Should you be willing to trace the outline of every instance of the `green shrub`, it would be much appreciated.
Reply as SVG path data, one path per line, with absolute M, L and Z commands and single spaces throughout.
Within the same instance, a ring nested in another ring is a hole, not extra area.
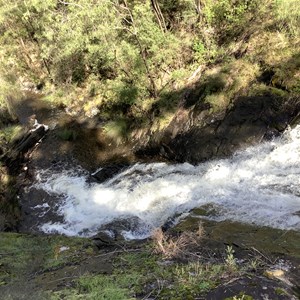
M 5 75 L 4 78 L 0 76 L 0 125 L 1 127 L 1 123 L 7 123 L 7 121 L 14 121 L 17 119 L 12 102 L 16 99 L 21 99 L 22 97 L 22 93 L 19 87 L 16 82 L 14 77 L 5 78 Z
M 75 131 L 74 130 L 65 128 L 66 129 L 62 129 L 57 132 L 57 136 L 61 139 L 67 141 L 74 141 L 76 139 L 77 135 Z
M 299 1 L 297 0 L 275 0 L 274 10 L 275 16 L 279 30 L 286 31 L 290 34 L 294 36 L 298 36 L 299 38 L 300 30 L 300 8 Z
M 196 40 L 193 45 L 193 50 L 195 53 L 195 58 L 199 63 L 203 63 L 205 58 L 206 51 L 205 46 L 202 41 Z
M 125 119 L 118 119 L 117 120 L 108 122 L 105 126 L 104 129 L 104 130 L 108 137 L 109 137 L 115 140 L 119 143 L 125 138 L 127 137 L 127 133 L 128 125 Z
M 7 126 L 1 129 L 0 130 L 0 142 L 2 138 L 6 143 L 10 143 L 11 142 L 16 138 L 19 136 L 22 131 L 22 127 L 19 125 L 9 125 L 11 126 Z
M 207 0 L 203 11 L 206 21 L 208 25 L 214 27 L 217 31 L 221 40 L 229 39 L 242 33 L 245 27 L 249 25 L 249 21 L 257 12 L 258 6 L 259 4 L 257 0 L 252 1 L 244 0 L 221 0 L 217 1 L 211 0 Z

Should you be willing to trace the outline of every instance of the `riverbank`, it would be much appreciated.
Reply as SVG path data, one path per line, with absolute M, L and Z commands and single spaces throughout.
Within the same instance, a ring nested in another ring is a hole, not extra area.
M 8 299 L 85 299 L 226 299 L 285 299 L 299 299 L 299 280 L 299 233 L 275 231 L 236 224 L 204 224 L 199 228 L 194 221 L 192 227 L 179 227 L 172 233 L 161 235 L 156 233 L 152 239 L 142 241 L 118 242 L 99 247 L 95 240 L 54 236 L 46 236 L 6 233 L 1 233 L 0 258 L 1 265 L 0 270 L 1 294 Z M 294 246 L 287 241 L 293 240 Z M 238 228 L 244 228 L 241 232 Z M 258 240 L 262 243 L 257 245 Z

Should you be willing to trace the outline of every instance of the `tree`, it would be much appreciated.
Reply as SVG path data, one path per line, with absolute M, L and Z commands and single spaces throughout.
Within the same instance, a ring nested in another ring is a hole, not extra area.
M 1 62 L 2 75 L 12 73 L 18 77 L 37 84 L 41 81 L 49 82 L 59 88 L 65 86 L 86 86 L 90 80 L 97 80 L 97 85 L 101 87 L 101 96 L 104 102 L 126 101 L 132 104 L 136 99 L 154 98 L 158 97 L 160 93 L 172 81 L 172 72 L 176 70 L 182 61 L 180 49 L 181 41 L 172 30 L 167 29 L 165 3 L 161 3 L 157 0 L 136 1 L 116 0 L 97 0 L 93 1 L 77 0 L 68 1 L 58 0 L 28 0 L 24 1 L 0 0 L 0 30 L 2 34 L 0 41 L 3 58 Z M 177 0 L 190 2 L 194 0 Z
M 201 0 L 195 0 L 195 5 L 196 11 L 198 15 L 198 21 L 201 22 L 202 22 L 202 18 L 203 14 L 202 9 L 202 5 Z
M 160 27 L 163 33 L 164 32 L 167 30 L 163 14 L 162 13 L 158 3 L 157 0 L 151 0 L 151 3 L 156 17 L 158 21 Z

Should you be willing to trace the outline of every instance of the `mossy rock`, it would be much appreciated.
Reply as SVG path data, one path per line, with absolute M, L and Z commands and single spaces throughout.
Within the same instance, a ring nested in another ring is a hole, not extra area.
M 197 230 L 200 221 L 203 223 L 204 230 L 207 238 L 218 241 L 222 241 L 231 244 L 236 244 L 246 248 L 251 248 L 253 247 L 263 252 L 271 254 L 277 254 L 288 255 L 296 258 L 300 258 L 300 232 L 291 230 L 289 231 L 271 228 L 269 227 L 261 227 L 237 222 L 227 221 L 217 222 L 204 219 L 198 216 L 189 216 L 175 227 L 173 230 L 181 232 L 190 230 L 192 231 Z M 193 212 L 197 212 L 204 217 L 206 212 L 201 209 L 198 209 Z

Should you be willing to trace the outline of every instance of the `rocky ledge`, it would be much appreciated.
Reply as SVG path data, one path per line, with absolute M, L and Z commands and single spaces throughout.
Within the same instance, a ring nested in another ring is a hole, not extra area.
M 195 164 L 209 159 L 226 157 L 232 154 L 236 151 L 258 143 L 264 140 L 268 140 L 281 134 L 288 126 L 296 123 L 300 112 L 300 97 L 294 97 L 287 100 L 270 95 L 265 96 L 247 97 L 239 97 L 230 105 L 225 109 L 221 111 L 212 113 L 209 105 L 197 102 L 197 104 L 187 108 L 183 105 L 178 110 L 173 119 L 168 126 L 163 132 L 157 132 L 151 135 L 148 132 L 148 137 L 138 143 L 136 154 L 139 156 L 153 156 L 157 155 L 172 161 L 183 162 L 189 162 Z

